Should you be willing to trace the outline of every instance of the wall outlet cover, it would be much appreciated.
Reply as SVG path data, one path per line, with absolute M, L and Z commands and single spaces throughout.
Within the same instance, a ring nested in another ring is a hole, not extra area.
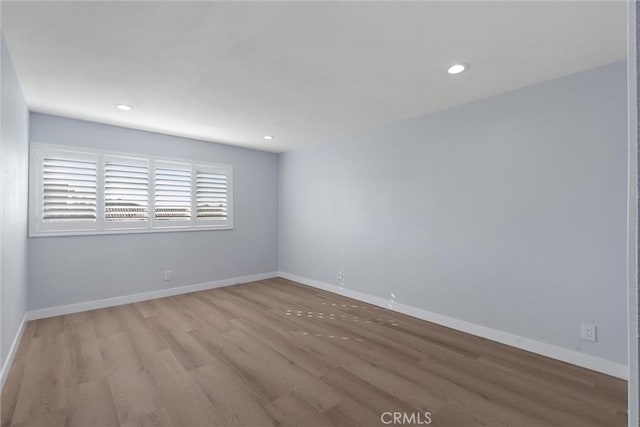
M 596 342 L 597 338 L 597 328 L 595 325 L 591 324 L 583 323 L 581 326 L 581 335 L 582 339 L 589 341 Z

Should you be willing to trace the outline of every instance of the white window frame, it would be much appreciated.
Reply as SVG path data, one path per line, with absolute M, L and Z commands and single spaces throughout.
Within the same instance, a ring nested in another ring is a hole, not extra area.
M 169 232 L 184 231 L 226 230 L 233 229 L 233 166 L 229 164 L 195 161 L 185 159 L 161 157 L 119 152 L 103 151 L 51 144 L 35 143 L 30 143 L 29 186 L 29 237 L 117 234 Z M 60 222 L 43 222 L 42 217 L 43 195 L 43 160 L 45 156 L 66 156 L 74 158 L 95 161 L 97 166 L 96 189 L 97 193 L 96 208 L 96 221 Z M 137 222 L 105 222 L 105 164 L 108 159 L 147 165 L 149 169 L 148 220 Z M 180 165 L 191 169 L 192 185 L 191 219 L 187 221 L 160 221 L 155 219 L 155 173 L 156 165 Z M 226 174 L 228 178 L 227 197 L 227 220 L 197 220 L 196 189 L 196 170 L 212 171 Z

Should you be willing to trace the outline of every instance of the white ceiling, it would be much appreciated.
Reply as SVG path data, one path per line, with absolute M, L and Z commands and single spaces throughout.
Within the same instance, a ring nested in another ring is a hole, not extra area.
M 483 2 L 189 2 L 3 2 L 2 28 L 31 110 L 273 151 L 283 151 L 349 134 L 385 123 L 434 111 L 626 58 L 626 2 Z M 448 66 L 458 60 L 472 64 L 469 71 L 453 77 L 445 73 Z M 135 108 L 125 113 L 114 107 L 122 102 Z M 275 139 L 265 142 L 263 135 L 275 135 Z

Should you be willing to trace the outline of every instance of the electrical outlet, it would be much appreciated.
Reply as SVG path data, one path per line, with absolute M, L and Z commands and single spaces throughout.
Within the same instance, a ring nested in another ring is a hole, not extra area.
M 165 270 L 164 273 L 164 281 L 171 281 L 172 279 L 172 271 L 170 270 Z
M 581 335 L 582 339 L 594 342 L 597 340 L 597 335 L 596 333 L 597 329 L 595 325 L 591 324 L 583 323 L 581 326 Z

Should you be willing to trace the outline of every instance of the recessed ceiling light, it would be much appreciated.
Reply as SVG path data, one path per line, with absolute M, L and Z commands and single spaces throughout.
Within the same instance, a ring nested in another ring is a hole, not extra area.
M 451 74 L 457 74 L 461 73 L 470 67 L 466 64 L 460 64 L 462 63 L 458 64 L 454 64 L 448 68 L 448 73 Z
M 263 138 L 266 140 L 270 140 L 274 139 L 274 137 L 269 135 L 265 135 Z
M 129 106 L 124 104 L 119 104 L 115 106 L 120 110 L 124 111 L 128 111 L 132 110 L 132 107 Z

